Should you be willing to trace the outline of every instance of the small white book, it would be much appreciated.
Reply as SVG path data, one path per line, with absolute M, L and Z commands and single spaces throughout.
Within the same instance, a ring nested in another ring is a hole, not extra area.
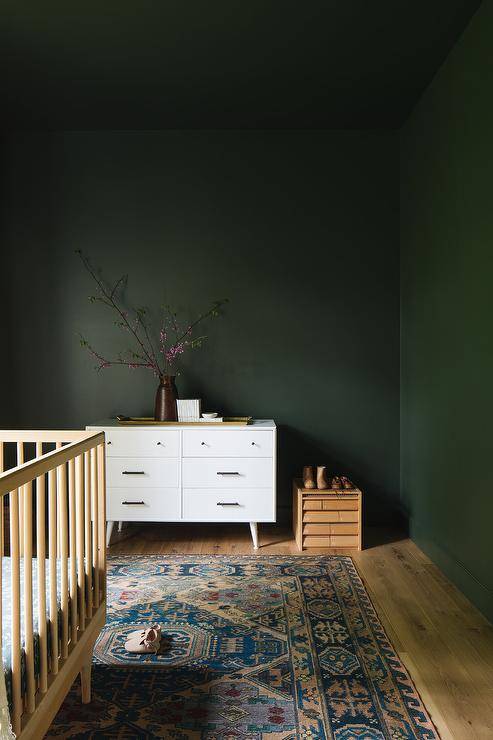
M 177 406 L 178 422 L 197 421 L 200 419 L 201 407 L 201 399 L 177 399 Z

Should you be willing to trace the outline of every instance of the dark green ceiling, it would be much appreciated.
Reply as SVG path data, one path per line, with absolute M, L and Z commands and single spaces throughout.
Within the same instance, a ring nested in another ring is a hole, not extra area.
M 334 0 L 297 2 L 260 0 L 143 0 L 125 2 L 67 0 L 63 2 L 7 0 L 2 3 L 0 45 L 2 60 L 1 89 L 4 129 L 47 129 L 288 128 L 387 128 L 400 126 L 479 4 L 478 0 Z

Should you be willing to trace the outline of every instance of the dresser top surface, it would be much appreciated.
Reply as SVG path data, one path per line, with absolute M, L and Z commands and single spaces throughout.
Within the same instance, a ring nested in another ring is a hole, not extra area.
M 157 431 L 191 429 L 199 429 L 197 425 L 194 426 L 166 424 L 162 426 L 158 425 L 144 425 L 133 424 L 129 425 L 121 424 L 115 419 L 104 419 L 85 426 L 87 430 L 113 429 L 126 430 L 136 430 Z M 232 426 L 225 424 L 203 422 L 203 426 L 209 430 L 213 429 L 239 432 L 253 430 L 276 430 L 276 425 L 274 419 L 254 419 L 247 425 L 238 425 Z

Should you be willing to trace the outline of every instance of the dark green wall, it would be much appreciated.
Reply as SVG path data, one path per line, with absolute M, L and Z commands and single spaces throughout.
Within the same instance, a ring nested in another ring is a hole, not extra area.
M 402 423 L 402 494 L 411 516 L 411 533 L 417 542 L 488 616 L 493 619 L 493 564 L 491 526 L 493 519 L 493 384 L 492 280 L 493 246 L 492 173 L 493 155 L 493 69 L 491 53 L 493 30 L 493 3 L 484 3 L 402 131 L 401 157 Z
M 7 142 L 4 137 L 0 137 L 0 270 L 0 334 L 2 351 L 0 355 L 0 429 L 11 428 L 14 423 L 12 408 L 13 364 L 11 354 L 13 350 L 12 328 L 12 308 L 9 293 L 10 279 L 7 258 L 8 253 L 6 235 L 8 215 L 7 202 L 7 196 L 9 175 L 6 162 Z
M 225 317 L 210 326 L 210 343 L 187 360 L 178 383 L 182 396 L 202 396 L 208 408 L 275 418 L 280 426 L 280 505 L 289 506 L 289 479 L 305 463 L 333 463 L 349 471 L 368 492 L 369 511 L 386 518 L 398 503 L 399 448 L 398 141 L 394 135 L 363 133 L 201 132 L 19 134 L 9 138 L 7 247 L 10 255 L 16 338 L 9 352 L 16 371 L 14 423 L 19 426 L 78 426 L 115 413 L 142 414 L 151 412 L 156 381 L 144 372 L 115 368 L 95 374 L 92 361 L 78 346 L 77 331 L 82 330 L 98 347 L 117 346 L 111 316 L 86 301 L 93 288 L 73 252 L 80 247 L 110 276 L 130 273 L 129 296 L 135 303 L 159 305 L 164 296 L 182 309 L 199 309 L 214 297 L 230 296 L 231 302 Z

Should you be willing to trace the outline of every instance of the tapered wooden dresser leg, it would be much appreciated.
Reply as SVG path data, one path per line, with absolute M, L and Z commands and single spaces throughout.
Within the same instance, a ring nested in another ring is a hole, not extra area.
M 258 535 L 257 522 L 250 522 L 250 527 L 253 544 L 253 547 L 256 551 L 259 547 L 258 542 Z
M 107 522 L 106 533 L 106 546 L 109 547 L 111 539 L 114 522 L 113 521 L 109 521 Z

